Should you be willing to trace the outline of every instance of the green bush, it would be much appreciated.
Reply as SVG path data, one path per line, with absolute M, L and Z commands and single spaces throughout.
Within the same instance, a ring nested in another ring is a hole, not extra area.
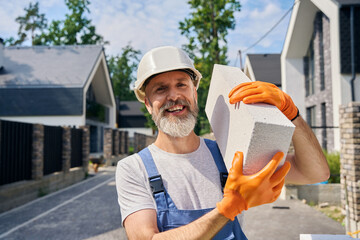
M 325 150 L 323 150 L 325 156 L 327 160 L 330 170 L 330 177 L 328 181 L 330 183 L 340 183 L 340 155 L 338 152 L 330 153 L 329 153 Z
M 134 147 L 133 146 L 129 146 L 128 149 L 128 154 L 130 155 L 134 153 Z

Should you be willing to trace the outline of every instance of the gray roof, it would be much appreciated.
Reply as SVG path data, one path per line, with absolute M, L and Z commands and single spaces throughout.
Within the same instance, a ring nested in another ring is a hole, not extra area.
M 98 45 L 78 45 L 76 46 L 55 46 L 51 47 L 45 46 L 21 47 L 6 47 L 4 50 L 4 67 L 0 72 L 0 88 L 23 88 L 74 87 L 83 87 L 88 79 L 102 51 L 102 46 Z
M 63 115 L 83 115 L 83 98 L 84 100 L 83 88 L 90 77 L 102 53 L 102 46 L 92 45 L 82 45 L 80 46 L 59 46 L 49 47 L 45 46 L 25 47 L 8 47 L 4 49 L 4 62 L 3 67 L 0 71 L 0 116 L 40 116 Z
M 278 86 L 281 86 L 281 73 L 280 54 L 248 54 L 249 59 L 256 79 L 258 81 L 262 81 L 272 83 Z
M 122 116 L 144 116 L 144 114 L 141 110 L 141 109 L 144 105 L 141 102 L 137 101 L 121 101 L 119 104 L 119 114 Z

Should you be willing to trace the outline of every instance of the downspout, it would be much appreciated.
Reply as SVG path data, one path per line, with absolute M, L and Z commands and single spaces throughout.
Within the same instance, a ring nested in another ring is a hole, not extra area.
M 350 28 L 351 46 L 351 67 L 352 77 L 350 81 L 351 85 L 351 97 L 353 103 L 355 100 L 355 90 L 354 83 L 356 78 L 355 65 L 355 59 L 354 34 L 354 6 L 351 6 L 350 9 Z

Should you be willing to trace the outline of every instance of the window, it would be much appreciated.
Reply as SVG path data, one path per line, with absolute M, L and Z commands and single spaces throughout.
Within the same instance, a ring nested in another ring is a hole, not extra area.
M 306 96 L 309 96 L 314 94 L 314 67 L 315 69 L 314 62 L 314 55 L 313 42 L 313 38 L 312 38 L 307 54 L 304 60 L 304 65 L 305 63 L 304 70 L 305 74 Z
M 108 114 L 109 116 L 109 109 L 96 101 L 96 99 L 95 95 L 93 91 L 92 85 L 90 85 L 88 90 L 86 94 L 86 118 L 89 119 L 100 122 L 109 123 Z
M 316 126 L 315 108 L 315 106 L 311 106 L 313 107 L 308 107 L 306 110 L 306 114 L 307 122 L 310 127 L 312 127 Z
M 322 147 L 325 149 L 327 149 L 327 132 L 326 115 L 326 103 L 322 103 L 321 106 L 321 120 L 322 124 L 321 122 L 322 130 Z
M 320 60 L 319 58 L 320 64 L 320 85 L 321 91 L 325 90 L 325 83 L 324 66 L 324 45 L 323 28 L 323 24 L 322 17 L 319 19 L 321 20 L 319 26 L 319 42 Z

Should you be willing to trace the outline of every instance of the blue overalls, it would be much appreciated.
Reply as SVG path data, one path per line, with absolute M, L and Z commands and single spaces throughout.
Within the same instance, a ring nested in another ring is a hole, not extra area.
M 154 161 L 148 148 L 146 148 L 138 153 L 140 156 L 145 166 L 149 178 L 150 184 L 157 206 L 157 224 L 160 232 L 161 232 L 185 225 L 195 220 L 214 209 L 214 208 L 195 210 L 178 210 L 170 196 L 163 185 L 162 179 L 158 172 Z M 228 239 L 232 239 L 247 240 L 236 217 L 234 221 L 229 221 L 213 239 L 219 240 Z M 210 150 L 220 174 L 220 180 L 223 188 L 225 186 L 227 175 L 227 171 L 218 147 L 215 141 L 204 139 L 207 146 Z

